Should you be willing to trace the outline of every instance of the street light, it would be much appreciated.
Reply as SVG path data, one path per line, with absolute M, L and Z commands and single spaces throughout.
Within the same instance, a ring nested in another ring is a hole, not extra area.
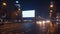
M 3 4 L 3 6 L 6 6 L 7 5 L 4 1 Z
M 16 3 L 19 3 L 19 1 L 16 1 Z
M 50 3 L 50 7 L 53 8 L 54 4 L 52 0 Z
M 54 10 L 50 10 L 50 13 L 54 12 L 52 11 Z
M 53 5 L 50 5 L 51 8 L 53 8 Z

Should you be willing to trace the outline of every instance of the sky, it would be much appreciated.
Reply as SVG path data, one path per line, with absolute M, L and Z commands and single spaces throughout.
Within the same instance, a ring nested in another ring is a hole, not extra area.
M 44 18 L 48 18 L 49 16 L 49 2 L 45 0 L 23 0 L 22 5 L 22 10 L 35 10 L 37 15 L 38 17 L 38 15 Z
M 50 2 L 49 3 L 50 0 L 24 0 L 22 2 L 22 6 L 21 4 L 22 8 L 22 10 L 35 10 L 37 15 L 38 17 L 38 15 L 44 18 L 49 18 L 49 11 L 50 9 L 49 4 Z M 52 0 L 51 1 L 54 1 L 55 4 L 53 5 L 57 8 L 55 8 L 57 13 L 58 11 L 60 14 L 60 0 Z
M 49 5 L 50 2 L 47 0 L 19 0 L 19 1 L 21 5 L 22 11 L 25 10 L 35 10 L 36 12 L 37 17 L 38 15 L 44 18 L 49 18 L 49 8 L 50 10 Z M 14 3 L 10 2 L 11 1 L 17 1 L 15 0 L 6 0 L 8 1 L 12 4 Z M 58 5 L 59 3 L 58 8 L 59 8 L 58 11 L 60 11 L 59 9 L 60 9 L 59 5 L 60 6 L 59 2 Z M 58 1 L 57 0 L 57 2 L 58 2 Z M 9 3 L 9 5 L 10 5 L 10 4 Z M 11 5 L 11 6 L 12 6 L 13 5 Z M 4 0 L 4 1 L 5 1 L 5 0 Z

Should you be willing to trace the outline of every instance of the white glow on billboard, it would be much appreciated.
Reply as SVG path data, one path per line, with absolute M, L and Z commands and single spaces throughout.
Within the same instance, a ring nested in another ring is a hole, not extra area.
M 23 18 L 30 17 L 35 17 L 35 10 L 28 10 L 26 11 L 22 11 L 22 16 Z

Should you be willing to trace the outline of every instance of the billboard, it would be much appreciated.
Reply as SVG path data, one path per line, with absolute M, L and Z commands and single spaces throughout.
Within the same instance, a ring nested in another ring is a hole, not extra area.
M 25 10 L 27 11 L 22 11 L 22 17 L 25 18 L 35 17 L 35 10 Z

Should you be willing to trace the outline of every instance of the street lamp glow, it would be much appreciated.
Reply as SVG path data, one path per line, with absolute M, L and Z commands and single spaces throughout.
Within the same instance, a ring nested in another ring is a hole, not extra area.
M 50 13 L 54 12 L 52 11 L 54 10 L 50 10 Z
M 3 5 L 6 6 L 7 5 L 4 1 Z
M 53 7 L 53 5 L 50 5 L 50 7 Z
M 19 3 L 19 1 L 16 1 L 16 3 Z

